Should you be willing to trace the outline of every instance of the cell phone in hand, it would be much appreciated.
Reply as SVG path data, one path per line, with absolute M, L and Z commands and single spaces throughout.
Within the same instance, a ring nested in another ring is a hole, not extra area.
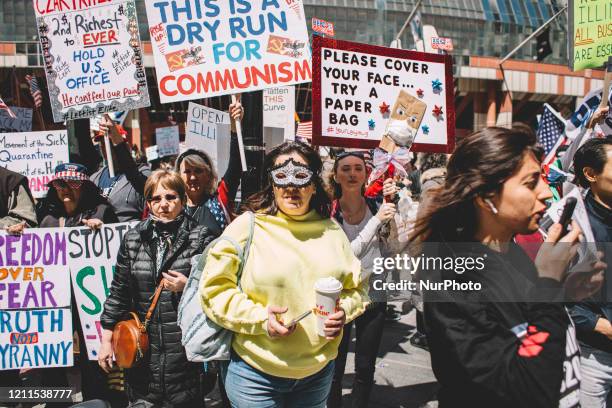
M 561 215 L 559 219 L 559 223 L 560 223 L 562 227 L 562 231 L 561 236 L 566 235 L 568 231 L 568 227 L 571 221 L 573 213 L 575 209 L 578 200 L 574 197 L 568 197 L 565 204 Z
M 312 310 L 308 310 L 295 318 L 288 323 L 287 324 L 283 324 L 284 327 L 289 328 L 295 325 L 300 321 L 308 316 L 312 313 Z

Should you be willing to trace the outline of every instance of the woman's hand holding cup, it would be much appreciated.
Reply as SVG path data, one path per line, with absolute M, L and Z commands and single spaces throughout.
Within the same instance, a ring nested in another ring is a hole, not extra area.
M 324 327 L 325 338 L 328 340 L 332 340 L 339 336 L 345 324 L 346 320 L 346 315 L 343 309 L 339 308 L 337 312 L 329 316 L 327 320 L 326 319 L 324 323 L 325 329 Z

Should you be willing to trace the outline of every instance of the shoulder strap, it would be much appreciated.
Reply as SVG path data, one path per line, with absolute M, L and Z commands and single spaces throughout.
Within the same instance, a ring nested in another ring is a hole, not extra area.
M 152 315 L 157 303 L 164 286 L 165 280 L 166 279 L 162 279 L 156 289 L 155 293 L 154 293 L 152 302 L 147 312 L 145 317 L 144 328 L 146 330 L 149 321 Z

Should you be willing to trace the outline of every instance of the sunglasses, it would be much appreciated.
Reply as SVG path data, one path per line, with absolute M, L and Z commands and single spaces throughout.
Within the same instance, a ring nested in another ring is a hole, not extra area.
M 352 156 L 359 158 L 363 160 L 366 160 L 365 153 L 361 151 L 344 151 L 336 155 L 336 161 L 338 161 L 347 157 Z
M 162 196 L 153 196 L 147 199 L 148 203 L 159 204 L 162 200 L 162 198 L 166 198 L 164 199 L 169 202 L 176 201 L 174 200 L 178 199 L 178 195 L 172 194 L 166 194 Z
M 70 180 L 56 179 L 52 182 L 53 186 L 57 189 L 67 189 L 70 187 L 74 189 L 80 189 L 82 185 L 82 181 L 78 180 Z

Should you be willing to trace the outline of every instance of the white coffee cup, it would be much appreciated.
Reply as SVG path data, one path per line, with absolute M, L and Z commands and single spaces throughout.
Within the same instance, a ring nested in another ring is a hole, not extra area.
M 326 278 L 322 278 L 316 281 L 314 287 L 316 295 L 316 306 L 314 312 L 317 318 L 317 331 L 319 335 L 325 337 L 325 327 L 324 322 L 339 309 L 339 299 L 343 286 L 341 282 L 331 276 Z

